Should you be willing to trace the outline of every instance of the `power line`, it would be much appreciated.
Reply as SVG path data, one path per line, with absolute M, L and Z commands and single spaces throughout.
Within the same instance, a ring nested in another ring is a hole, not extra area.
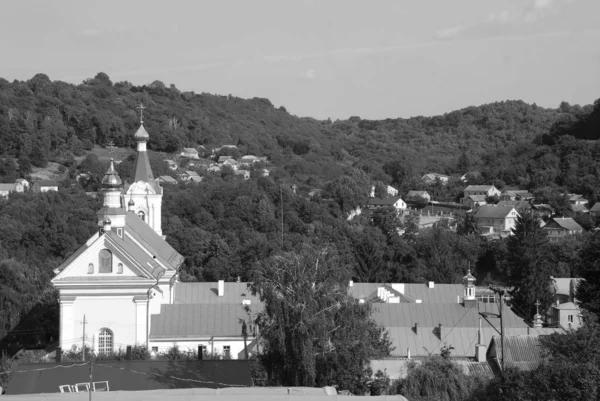
M 460 322 L 475 305 L 477 305 L 477 302 L 474 302 L 465 312 L 461 317 L 450 330 L 440 341 L 436 346 L 428 355 L 432 355 L 436 350 L 444 341 L 457 326 Z

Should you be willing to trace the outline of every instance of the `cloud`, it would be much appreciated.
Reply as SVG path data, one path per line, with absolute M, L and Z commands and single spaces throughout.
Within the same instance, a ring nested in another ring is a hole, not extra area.
M 99 29 L 95 28 L 90 28 L 79 32 L 78 35 L 80 36 L 93 37 L 97 37 L 101 35 L 102 33 L 103 32 Z
M 305 74 L 305 78 L 311 80 L 315 78 L 315 70 L 313 69 L 308 69 Z

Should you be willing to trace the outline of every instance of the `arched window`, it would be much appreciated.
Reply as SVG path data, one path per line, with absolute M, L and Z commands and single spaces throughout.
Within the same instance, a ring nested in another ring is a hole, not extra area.
M 142 221 L 145 221 L 145 213 L 142 211 L 140 211 L 137 213 L 140 219 L 142 219 Z
M 117 274 L 122 274 L 123 272 L 123 264 L 121 263 L 119 263 L 117 269 Z
M 94 267 L 93 263 L 89 263 L 88 265 L 88 269 L 87 273 L 89 274 L 93 274 L 94 272 Z
M 102 328 L 99 333 L 98 338 L 98 354 L 110 354 L 113 350 L 113 335 L 112 331 L 106 328 Z
M 104 249 L 99 252 L 99 273 L 111 273 L 112 271 L 112 254 L 109 250 L 105 249 Z

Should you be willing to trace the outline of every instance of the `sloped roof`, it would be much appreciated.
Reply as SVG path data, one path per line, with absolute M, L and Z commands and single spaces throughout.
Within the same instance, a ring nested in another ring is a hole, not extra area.
M 35 182 L 35 184 L 39 187 L 49 187 L 58 186 L 58 182 L 51 180 L 40 180 Z
M 477 218 L 506 218 L 510 212 L 514 210 L 514 207 L 508 206 L 510 207 L 504 207 L 492 205 L 487 205 L 480 207 L 475 216 Z
M 600 211 L 600 202 L 596 202 L 592 207 L 590 210 L 592 212 L 596 212 Z
M 140 124 L 140 126 L 134 135 L 134 139 L 138 141 L 146 141 L 149 139 L 149 135 L 142 124 Z
M 572 302 L 567 302 L 558 305 L 554 305 L 553 308 L 561 310 L 579 310 L 579 306 Z
M 554 293 L 560 295 L 564 295 L 571 296 L 573 291 L 580 280 L 583 280 L 580 278 L 565 278 L 551 277 L 552 287 Z
M 472 191 L 488 191 L 492 188 L 496 188 L 492 185 L 468 185 L 464 190 L 465 192 Z
M 367 205 L 388 206 L 393 206 L 397 201 L 401 199 L 402 198 L 395 196 L 397 197 L 381 198 L 369 198 L 367 202 Z
M 573 204 L 575 205 L 571 205 L 571 207 L 572 211 L 577 212 L 581 212 L 585 213 L 589 211 L 587 207 L 585 205 L 581 204 Z
M 105 381 L 109 382 L 110 393 L 98 393 L 98 397 L 118 391 L 130 391 L 187 388 L 220 388 L 230 386 L 251 386 L 250 361 L 246 360 L 160 361 L 100 361 L 93 364 L 93 382 Z M 58 393 L 61 385 L 81 383 L 90 383 L 90 369 L 88 364 L 81 364 L 65 363 L 59 364 L 52 364 L 23 364 L 18 366 L 6 391 L 6 395 L 34 394 L 45 393 Z M 66 394 L 60 394 L 60 397 L 73 398 Z M 166 394 L 165 399 L 171 398 Z
M 218 282 L 189 282 L 191 283 L 176 282 L 173 303 L 178 304 L 228 304 L 241 305 L 243 300 L 251 300 L 251 306 L 260 303 L 259 298 L 252 295 L 250 290 L 247 287 L 249 283 L 243 282 L 224 282 L 224 292 L 223 296 L 218 296 L 217 290 L 218 286 Z
M 565 230 L 574 231 L 582 231 L 583 229 L 576 221 L 571 218 L 566 218 L 562 217 L 560 218 L 553 218 L 549 221 L 547 223 L 543 228 L 554 228 L 552 229 L 560 228 Z
M 142 181 L 149 183 L 156 191 L 158 186 L 154 178 L 151 167 L 147 151 L 138 151 L 136 157 L 134 165 L 134 182 Z
M 419 196 L 428 195 L 429 195 L 427 191 L 423 191 L 411 190 L 407 193 L 407 197 Z
M 511 367 L 526 371 L 535 370 L 543 361 L 543 350 L 538 336 L 519 335 L 515 336 L 508 335 L 504 337 L 504 364 L 506 368 Z M 498 359 L 502 353 L 502 342 L 499 336 L 494 336 L 490 345 L 490 349 L 495 347 Z
M 14 183 L 0 183 L 0 191 L 14 191 L 16 187 L 16 184 Z
M 160 176 L 159 179 L 168 183 L 177 183 L 177 180 L 170 176 Z
M 184 151 L 188 153 L 198 153 L 197 149 L 193 148 L 183 148 Z
M 154 340 L 175 338 L 182 339 L 200 338 L 216 336 L 223 337 L 241 337 L 241 325 L 240 320 L 247 320 L 248 316 L 242 304 L 223 304 L 219 305 L 209 304 L 162 304 L 160 314 L 151 316 L 151 327 L 150 338 Z M 262 305 L 250 305 L 253 313 L 262 310 Z
M 531 208 L 531 204 L 527 201 L 523 200 L 513 200 L 515 201 L 507 200 L 502 200 L 498 202 L 497 206 L 500 207 L 513 207 L 518 210 L 529 209 Z
M 457 303 L 457 297 L 462 298 L 464 288 L 462 284 L 434 284 L 434 288 L 428 288 L 427 284 L 413 283 L 405 283 L 403 294 L 407 297 L 414 300 L 420 300 L 424 303 Z M 363 298 L 376 297 L 378 287 L 387 286 L 391 288 L 391 284 L 375 283 L 355 283 L 349 289 L 349 294 L 355 298 Z
M 167 265 L 177 268 L 183 261 L 184 257 L 180 254 L 159 235 L 147 224 L 140 219 L 132 210 L 126 213 L 126 233 L 130 234 L 139 242 L 149 250 L 155 252 L 155 256 L 162 262 Z M 111 233 L 116 240 L 123 240 L 115 234 Z M 129 252 L 130 245 L 126 248 Z

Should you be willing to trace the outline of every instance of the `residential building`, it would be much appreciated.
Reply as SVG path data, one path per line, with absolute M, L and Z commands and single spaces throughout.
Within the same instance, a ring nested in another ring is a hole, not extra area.
M 381 208 L 386 207 L 394 207 L 397 211 L 406 210 L 406 204 L 401 198 L 396 196 L 397 197 L 383 198 L 369 198 L 367 202 L 367 208 L 372 210 Z
M 572 235 L 580 234 L 583 232 L 583 228 L 574 220 L 571 218 L 559 217 L 561 218 L 552 218 L 546 222 L 543 228 L 548 234 L 548 238 L 552 241 L 557 241 L 567 236 Z
M 246 155 L 242 157 L 239 159 L 240 164 L 247 165 L 251 165 L 261 160 L 257 157 L 252 155 Z
M 39 180 L 41 181 L 36 181 L 33 185 L 33 190 L 37 192 L 39 192 L 58 191 L 58 184 L 56 181 L 50 180 Z
M 387 185 L 385 191 L 386 194 L 390 196 L 397 196 L 398 194 L 398 190 L 395 188 L 389 185 Z M 371 188 L 370 197 L 375 197 L 375 186 L 372 186 Z
M 199 154 L 197 149 L 193 148 L 183 148 L 183 150 L 181 153 L 181 157 L 189 158 L 193 159 L 197 159 L 199 158 Z
M 439 181 L 440 182 L 444 185 L 448 183 L 450 177 L 446 175 L 435 173 L 429 173 L 422 176 L 422 181 L 427 184 L 433 184 Z
M 519 214 L 514 207 L 504 207 L 498 206 L 486 205 L 480 207 L 475 214 L 475 219 L 480 230 L 483 235 L 498 234 L 501 236 L 512 235 L 512 230 L 516 224 L 516 220 Z
M 228 166 L 232 168 L 233 170 L 237 170 L 239 167 L 239 163 L 234 159 L 231 158 L 226 160 L 221 163 L 222 166 Z
M 412 190 L 407 193 L 406 198 L 409 201 L 419 201 L 417 200 L 422 199 L 427 202 L 431 201 L 431 197 L 429 193 L 426 191 L 422 191 Z
M 175 161 L 171 160 L 164 160 L 165 163 L 167 163 L 169 169 L 173 171 L 176 171 L 178 169 L 178 165 Z
M 517 212 L 521 213 L 532 210 L 532 206 L 529 200 L 500 200 L 497 205 L 497 206 L 502 207 L 514 207 L 517 211 Z
M 593 206 L 589 211 L 590 215 L 594 218 L 598 218 L 596 217 L 600 216 L 600 202 L 596 202 Z
M 464 190 L 464 194 L 463 198 L 465 199 L 472 195 L 482 195 L 486 197 L 500 196 L 501 192 L 493 185 L 468 185 Z
M 560 327 L 564 329 L 576 329 L 580 327 L 581 323 L 581 312 L 579 307 L 576 302 L 577 287 L 582 278 L 557 278 L 550 276 L 550 290 L 552 294 L 552 305 L 547 313 L 549 315 L 551 327 Z
M 26 180 L 22 179 L 18 179 L 13 183 L 0 183 L 0 197 L 8 197 L 8 194 L 12 192 L 22 193 L 23 192 L 29 188 L 29 184 Z
M 177 180 L 170 176 L 159 176 L 158 178 L 158 182 L 162 184 L 177 184 L 178 182 Z
M 463 199 L 463 205 L 473 209 L 477 208 L 481 206 L 487 205 L 487 197 L 484 195 L 469 195 Z
M 218 160 L 216 161 L 220 164 L 221 164 L 228 160 L 235 160 L 230 156 L 219 156 Z
M 250 179 L 251 174 L 250 173 L 248 170 L 244 170 L 240 169 L 241 170 L 235 170 L 234 173 L 237 176 L 239 176 L 243 177 L 244 180 L 246 180 Z
M 526 190 L 506 190 L 502 192 L 500 196 L 500 200 L 509 201 L 530 200 L 534 198 L 534 196 Z
M 554 212 L 553 208 L 548 204 L 531 204 L 531 209 L 535 216 L 539 218 L 546 218 L 551 216 Z

